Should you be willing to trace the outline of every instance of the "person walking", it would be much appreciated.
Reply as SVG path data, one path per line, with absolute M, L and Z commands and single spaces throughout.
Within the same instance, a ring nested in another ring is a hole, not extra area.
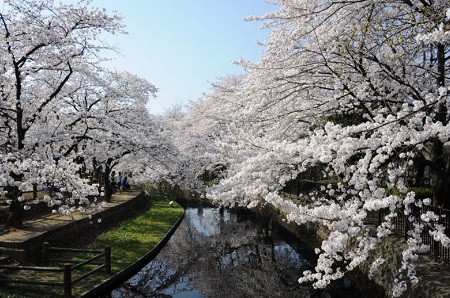
M 122 191 L 125 191 L 123 192 L 127 191 L 128 181 L 127 182 L 127 178 L 125 175 L 122 179 L 121 186 L 122 187 Z
M 120 172 L 118 173 L 117 182 L 117 188 L 120 193 L 122 192 L 122 179 L 123 181 L 122 173 Z

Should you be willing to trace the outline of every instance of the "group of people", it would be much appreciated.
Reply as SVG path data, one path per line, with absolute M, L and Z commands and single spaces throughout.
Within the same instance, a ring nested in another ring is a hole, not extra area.
M 119 172 L 116 178 L 115 172 L 114 170 L 111 174 L 111 184 L 114 192 L 115 191 L 122 192 L 127 191 L 130 187 L 126 176 L 125 176 L 121 174 L 123 173 Z

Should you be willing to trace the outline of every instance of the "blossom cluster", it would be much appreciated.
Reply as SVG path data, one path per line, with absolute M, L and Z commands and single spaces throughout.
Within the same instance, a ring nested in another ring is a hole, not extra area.
M 370 257 L 385 238 L 393 233 L 396 219 L 402 217 L 406 219 L 408 231 L 406 245 L 392 294 L 397 297 L 418 281 L 414 267 L 419 253 L 427 249 L 420 236 L 427 231 L 446 248 L 450 244 L 441 223 L 442 215 L 424 207 L 442 205 L 449 207 L 448 192 L 425 197 L 418 195 L 411 186 L 423 185 L 426 178 L 436 191 L 441 184 L 449 184 L 441 177 L 449 177 L 450 143 L 448 80 L 445 47 L 435 45 L 448 45 L 447 15 L 426 13 L 430 11 L 447 11 L 448 1 L 427 2 L 423 1 L 372 1 L 369 6 L 367 1 L 279 1 L 277 11 L 249 19 L 262 21 L 270 31 L 263 55 L 258 62 L 241 61 L 245 75 L 226 78 L 214 85 L 214 89 L 201 100 L 188 106 L 188 113 L 178 121 L 184 135 L 189 135 L 191 142 L 184 148 L 199 165 L 198 172 L 207 169 L 215 173 L 215 184 L 206 189 L 206 196 L 222 206 L 239 206 L 251 208 L 260 205 L 269 204 L 280 211 L 288 221 L 302 224 L 313 222 L 325 226 L 330 233 L 320 246 L 315 272 L 305 271 L 299 282 L 314 282 L 314 287 L 321 288 L 365 262 L 370 262 L 370 277 L 385 264 L 384 259 Z M 322 185 L 309 189 L 298 187 L 292 192 L 292 186 L 309 184 Z M 367 224 L 373 214 L 380 214 L 380 222 Z M 429 178 L 424 174 L 424 169 L 429 171 Z M 424 208 L 421 214 L 416 213 L 419 208 Z M 445 57 L 438 61 L 434 57 Z

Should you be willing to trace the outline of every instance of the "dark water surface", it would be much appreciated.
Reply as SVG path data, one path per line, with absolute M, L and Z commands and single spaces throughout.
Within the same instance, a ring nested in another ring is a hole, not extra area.
M 315 256 L 304 243 L 274 226 L 269 219 L 258 219 L 232 213 L 226 210 L 221 212 L 215 208 L 188 208 L 183 222 L 157 257 L 132 278 L 112 292 L 112 297 L 176 297 L 180 298 L 217 297 L 284 297 L 288 298 L 303 297 L 367 297 L 372 296 L 357 292 L 348 279 L 344 279 L 325 290 L 318 291 L 307 285 L 300 285 L 297 281 L 303 271 L 312 268 Z

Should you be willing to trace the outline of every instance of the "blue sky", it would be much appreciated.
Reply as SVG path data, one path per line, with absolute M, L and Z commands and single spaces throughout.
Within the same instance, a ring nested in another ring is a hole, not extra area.
M 152 99 L 148 107 L 152 114 L 161 114 L 167 108 L 194 100 L 209 92 L 209 84 L 228 74 L 238 73 L 242 70 L 232 62 L 241 58 L 257 62 L 264 48 L 255 42 L 265 40 L 267 32 L 259 29 L 262 23 L 254 21 L 250 22 L 244 21 L 245 16 L 254 15 L 258 16 L 276 10 L 276 6 L 267 3 L 263 0 L 98 0 L 94 0 L 92 5 L 105 8 L 110 12 L 115 10 L 123 16 L 128 35 L 108 37 L 108 43 L 115 45 L 121 50 L 121 55 L 117 55 L 113 62 L 108 63 L 108 67 L 127 71 L 145 78 L 159 89 L 157 99 Z

